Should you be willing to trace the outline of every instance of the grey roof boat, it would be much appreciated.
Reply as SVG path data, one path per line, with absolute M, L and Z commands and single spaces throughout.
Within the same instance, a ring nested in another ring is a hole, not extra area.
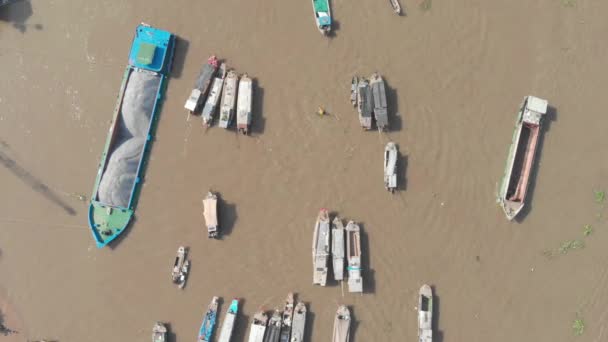
M 328 269 L 328 260 L 330 252 L 330 228 L 329 215 L 327 209 L 321 209 L 316 222 L 313 237 L 312 251 L 313 263 L 313 284 L 322 286 L 326 285 Z
M 520 213 L 524 206 L 537 148 L 541 130 L 540 129 L 542 117 L 546 114 L 548 106 L 547 100 L 542 99 L 532 96 L 526 96 L 519 110 L 507 161 L 504 175 L 498 196 L 498 201 L 503 209 L 508 220 L 512 220 Z
M 342 305 L 338 307 L 335 317 L 332 342 L 348 342 L 350 337 L 350 332 L 351 318 L 349 309 L 346 306 Z
M 263 342 L 263 340 L 267 326 L 268 320 L 268 316 L 264 311 L 260 310 L 254 314 L 253 320 L 251 326 L 248 342 Z
M 393 192 L 397 187 L 397 163 L 398 153 L 396 144 L 392 142 L 388 142 L 385 148 L 384 155 L 384 181 L 385 187 L 388 191 Z
M 218 238 L 218 230 L 217 207 L 217 195 L 209 191 L 206 196 L 203 200 L 203 214 L 206 224 L 209 238 Z
M 349 292 L 363 292 L 363 288 L 361 272 L 361 251 L 360 232 L 360 228 L 354 221 L 349 221 L 346 227 L 347 240 L 348 276 L 348 282 Z
M 433 296 L 431 287 L 429 285 L 423 284 L 419 291 L 418 316 L 418 325 L 419 329 L 418 332 L 419 342 L 432 342 L 432 337 L 433 301 Z
M 166 326 L 162 323 L 160 322 L 156 322 L 153 328 L 152 337 L 152 342 L 166 342 L 167 340 L 167 330 Z
M 278 342 L 280 337 L 281 323 L 281 314 L 279 310 L 275 308 L 275 310 L 269 321 L 265 337 L 264 338 L 264 342 Z
M 370 85 L 372 89 L 373 96 L 374 110 L 374 115 L 376 122 L 377 128 L 382 131 L 388 128 L 388 116 L 385 83 L 382 77 L 378 73 L 374 73 L 370 78 Z
M 219 68 L 218 72 L 217 77 L 215 77 L 208 96 L 202 111 L 202 120 L 204 125 L 211 125 L 215 111 L 216 111 L 218 102 L 220 97 L 225 77 L 226 77 L 226 66 L 223 62 Z
M 235 113 L 235 108 L 237 96 L 238 80 L 239 79 L 238 75 L 234 70 L 230 70 L 227 75 L 225 82 L 221 101 L 220 110 L 219 127 L 225 128 L 227 129 L 230 125 L 234 117 Z
M 366 130 L 370 130 L 372 126 L 373 100 L 371 89 L 369 85 L 369 81 L 363 77 L 359 79 L 357 94 L 357 109 L 358 107 L 360 125 Z
M 290 342 L 291 331 L 293 319 L 294 303 L 294 297 L 293 293 L 289 293 L 285 301 L 284 309 L 282 315 L 282 325 L 280 333 L 280 342 Z
M 307 311 L 306 306 L 303 302 L 299 301 L 295 307 L 293 319 L 291 337 L 290 342 L 304 342 L 304 336 L 306 319 L 306 315 Z
M 344 269 L 345 247 L 345 240 L 344 236 L 345 232 L 343 224 L 341 219 L 336 216 L 332 222 L 332 253 L 333 267 L 334 279 L 337 281 L 342 281 L 344 278 Z

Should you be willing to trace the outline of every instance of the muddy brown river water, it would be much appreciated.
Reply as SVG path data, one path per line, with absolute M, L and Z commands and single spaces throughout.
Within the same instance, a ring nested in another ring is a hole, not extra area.
M 427 282 L 436 289 L 435 341 L 606 341 L 608 313 L 608 212 L 594 200 L 594 190 L 608 189 L 606 65 L 607 2 L 591 0 L 433 1 L 428 11 L 420 8 L 417 0 L 400 1 L 408 16 L 394 16 L 388 0 L 332 0 L 336 36 L 324 39 L 314 27 L 310 1 L 260 0 L 111 1 L 31 0 L 0 9 L 0 307 L 5 324 L 19 333 L 0 337 L 1 342 L 48 338 L 64 342 L 149 341 L 152 325 L 157 320 L 170 322 L 175 341 L 195 340 L 204 311 L 213 294 L 224 298 L 221 319 L 232 297 L 244 298 L 233 341 L 245 341 L 253 313 L 259 308 L 274 309 L 291 290 L 309 304 L 307 341 L 329 341 L 337 303 L 351 306 L 354 318 L 352 341 L 415 341 L 417 332 L 416 311 L 418 287 Z M 87 206 L 77 195 L 90 195 L 134 30 L 141 20 L 172 32 L 181 37 L 134 223 L 114 247 L 97 250 L 87 225 Z M 210 54 L 217 54 L 231 66 L 256 78 L 253 134 L 249 138 L 215 127 L 204 130 L 198 117 L 188 120 L 183 106 L 201 66 Z M 508 222 L 495 201 L 519 103 L 529 93 L 549 100 L 552 109 L 545 122 L 530 203 L 518 222 Z M 315 217 L 322 206 L 362 224 L 365 294 L 343 296 L 339 285 L 313 288 L 310 247 Z M 352 74 L 369 75 L 376 70 L 384 75 L 388 85 L 390 132 L 363 132 L 348 98 Z M 207 240 L 200 201 L 209 187 L 222 193 L 221 221 L 225 234 L 221 241 Z M 382 186 L 382 152 L 387 141 L 397 142 L 402 155 L 399 192 L 391 196 Z M 192 268 L 186 289 L 180 291 L 170 282 L 170 269 L 178 245 L 189 245 Z M 560 254 L 559 246 L 570 240 L 583 240 L 585 247 Z M 585 324 L 584 334 L 575 338 L 571 324 L 579 317 Z M 588 237 L 582 233 L 586 223 L 594 228 Z M 315 115 L 322 105 L 331 115 Z

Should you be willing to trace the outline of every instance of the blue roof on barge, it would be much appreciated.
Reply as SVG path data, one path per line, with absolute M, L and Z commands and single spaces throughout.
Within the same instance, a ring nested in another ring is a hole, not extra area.
M 156 72 L 168 72 L 172 55 L 167 56 L 168 51 L 172 51 L 172 47 L 174 38 L 170 32 L 152 27 L 145 24 L 141 24 L 137 27 L 136 32 L 129 56 L 129 63 L 131 66 Z

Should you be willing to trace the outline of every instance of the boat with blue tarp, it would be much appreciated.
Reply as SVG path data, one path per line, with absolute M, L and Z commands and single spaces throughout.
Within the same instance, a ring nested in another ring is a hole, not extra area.
M 208 308 L 207 312 L 206 312 L 202 322 L 197 341 L 200 342 L 207 342 L 211 341 L 213 334 L 217 318 L 218 305 L 219 297 L 214 296 L 211 301 Z
M 100 161 L 88 211 L 88 222 L 98 248 L 104 247 L 119 236 L 127 227 L 133 216 L 141 187 L 140 187 L 151 142 L 171 68 L 175 45 L 175 37 L 172 33 L 143 24 L 137 26 L 129 55 L 128 64 L 124 72 L 118 98 L 115 107 L 112 121 Z

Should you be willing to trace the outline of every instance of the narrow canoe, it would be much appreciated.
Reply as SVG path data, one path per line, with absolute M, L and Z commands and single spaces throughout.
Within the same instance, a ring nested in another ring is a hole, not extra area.
M 124 73 L 112 121 L 99 165 L 88 210 L 88 222 L 98 249 L 103 247 L 115 239 L 125 230 L 133 216 L 141 187 L 141 183 L 150 147 L 150 142 L 153 138 L 156 124 L 171 67 L 175 44 L 175 36 L 169 32 L 142 24 L 137 27 L 129 55 L 129 61 Z
M 542 117 L 547 113 L 548 101 L 532 96 L 526 96 L 519 110 L 505 170 L 501 186 L 499 190 L 498 201 L 503 209 L 508 220 L 512 220 L 520 213 L 524 206 L 539 139 L 541 126 Z
M 299 301 L 295 308 L 292 326 L 291 342 L 304 342 L 304 336 L 306 319 L 306 315 L 307 311 L 306 306 L 303 302 Z

